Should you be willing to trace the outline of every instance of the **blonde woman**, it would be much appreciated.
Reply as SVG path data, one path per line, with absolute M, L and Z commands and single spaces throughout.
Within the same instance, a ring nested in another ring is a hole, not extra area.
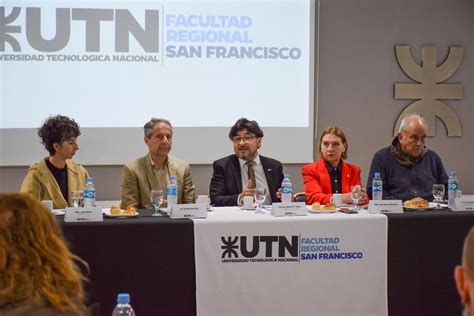
M 315 202 L 323 204 L 329 203 L 333 193 L 342 194 L 343 198 L 343 203 L 352 203 L 350 195 L 351 186 L 357 185 L 361 185 L 361 177 L 360 179 L 361 169 L 357 166 L 345 161 L 348 154 L 348 145 L 346 137 L 341 128 L 334 126 L 330 126 L 323 131 L 320 138 L 319 149 L 320 160 L 316 162 L 303 166 L 302 173 L 304 180 L 304 186 L 306 197 L 306 203 L 310 205 Z M 364 198 L 360 203 L 368 203 L 367 195 L 363 193 Z
M 65 316 L 90 315 L 83 303 L 85 296 L 82 283 L 85 279 L 76 265 L 76 261 L 88 268 L 86 263 L 70 252 L 51 212 L 38 201 L 29 195 L 18 193 L 12 194 L 0 194 L 0 315 L 5 316 L 35 315 L 50 316 Z

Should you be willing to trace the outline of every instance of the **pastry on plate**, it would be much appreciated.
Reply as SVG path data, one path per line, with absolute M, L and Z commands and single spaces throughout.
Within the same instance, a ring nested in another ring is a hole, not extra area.
M 419 197 L 416 197 L 416 198 L 409 200 L 408 200 L 404 202 L 404 207 L 411 208 L 428 208 L 429 206 L 429 202 Z
M 110 209 L 110 214 L 113 215 L 120 215 L 122 212 L 121 208 L 115 205 L 112 205 Z
M 335 203 L 331 202 L 323 206 L 322 210 L 335 210 L 337 209 Z
M 137 213 L 136 208 L 135 206 L 131 205 L 127 207 L 123 212 L 123 214 L 128 215 L 135 215 Z
M 313 210 L 320 210 L 321 208 L 321 206 L 319 202 L 314 202 L 311 206 Z
M 336 206 L 335 204 L 331 202 L 326 204 L 327 205 L 322 205 L 318 202 L 316 202 L 312 204 L 312 209 L 318 211 L 335 210 L 336 210 Z

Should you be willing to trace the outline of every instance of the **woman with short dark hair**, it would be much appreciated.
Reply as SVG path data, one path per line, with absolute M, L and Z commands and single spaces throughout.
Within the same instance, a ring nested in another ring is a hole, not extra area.
M 73 120 L 65 116 L 58 115 L 47 119 L 43 125 L 39 128 L 38 133 L 46 150 L 49 152 L 49 156 L 30 166 L 28 173 L 23 181 L 20 191 L 26 193 L 30 194 L 39 200 L 53 200 L 53 208 L 64 208 L 68 206 L 72 206 L 71 192 L 77 190 L 84 190 L 85 184 L 89 175 L 85 168 L 71 160 L 79 148 L 77 141 L 77 137 L 81 134 L 77 123 Z

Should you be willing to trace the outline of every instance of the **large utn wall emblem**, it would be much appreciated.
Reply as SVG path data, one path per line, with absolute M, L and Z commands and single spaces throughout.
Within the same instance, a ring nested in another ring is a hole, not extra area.
M 422 47 L 422 59 L 421 66 L 417 64 L 411 55 L 409 46 L 395 46 L 396 57 L 400 66 L 406 75 L 418 83 L 395 83 L 394 96 L 395 99 L 414 99 L 416 101 L 408 105 L 402 112 L 398 118 L 394 130 L 394 135 L 397 135 L 401 121 L 406 114 L 419 113 L 426 121 L 428 125 L 428 129 L 427 136 L 435 136 L 435 121 L 437 116 L 445 125 L 450 137 L 462 136 L 461 128 L 459 119 L 456 114 L 450 106 L 439 100 L 461 100 L 463 97 L 463 84 L 440 84 L 452 76 L 459 67 L 463 56 L 464 51 L 464 47 L 450 47 L 448 55 L 446 59 L 439 67 L 436 62 L 437 56 L 437 51 L 436 47 Z

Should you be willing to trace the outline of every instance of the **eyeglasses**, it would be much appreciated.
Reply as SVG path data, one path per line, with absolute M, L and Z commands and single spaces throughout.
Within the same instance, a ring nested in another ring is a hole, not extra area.
M 252 140 L 256 138 L 256 136 L 245 136 L 241 137 L 234 137 L 232 140 L 233 143 L 236 144 L 241 143 L 239 142 L 244 141 L 244 143 L 248 143 L 252 141 Z

